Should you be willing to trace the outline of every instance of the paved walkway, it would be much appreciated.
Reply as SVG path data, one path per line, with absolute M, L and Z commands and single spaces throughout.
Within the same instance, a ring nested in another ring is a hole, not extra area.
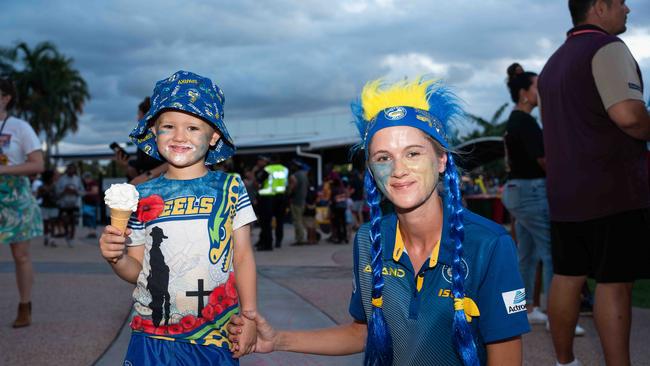
M 9 327 L 15 316 L 17 296 L 10 252 L 8 246 L 0 246 L 0 313 L 0 365 L 119 365 L 125 352 L 129 334 L 125 326 L 130 311 L 129 304 L 132 286 L 116 277 L 99 255 L 96 239 L 76 239 L 72 249 L 61 243 L 57 248 L 45 247 L 38 240 L 31 245 L 36 273 L 34 289 L 34 324 L 29 327 L 15 330 Z M 310 328 L 325 327 L 350 321 L 347 309 L 351 288 L 351 245 L 320 244 L 314 246 L 286 247 L 270 252 L 257 252 L 259 309 L 278 328 Z M 362 355 L 346 357 L 326 357 L 281 353 L 267 355 L 253 355 L 242 359 L 241 365 L 361 365 Z M 534 326 L 533 331 L 524 336 L 525 365 L 553 365 L 552 347 L 549 335 L 542 326 Z M 650 365 L 650 349 L 646 346 L 650 335 L 650 310 L 635 308 L 631 341 L 634 365 Z M 576 339 L 576 353 L 585 365 L 599 365 L 604 363 L 592 317 L 582 317 L 579 322 L 587 331 L 587 335 Z M 293 238 L 291 227 L 287 226 L 285 240 L 288 244 Z M 81 231 L 78 236 L 85 237 L 86 231 Z

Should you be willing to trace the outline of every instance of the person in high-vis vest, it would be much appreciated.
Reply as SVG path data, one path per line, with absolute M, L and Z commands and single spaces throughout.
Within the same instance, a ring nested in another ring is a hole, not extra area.
M 268 164 L 268 159 L 262 156 L 258 161 L 258 170 L 256 173 L 256 177 L 261 187 L 258 192 L 259 197 L 258 203 L 261 232 L 257 248 L 262 251 L 273 249 L 272 222 L 274 216 L 276 220 L 275 233 L 275 248 L 281 247 L 283 236 L 283 225 L 286 206 L 286 192 L 288 183 L 289 173 L 289 169 L 275 160 L 272 164 Z

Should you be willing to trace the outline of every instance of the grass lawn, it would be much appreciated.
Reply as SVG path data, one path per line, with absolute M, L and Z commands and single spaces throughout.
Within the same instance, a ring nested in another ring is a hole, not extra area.
M 632 302 L 633 306 L 644 308 L 650 308 L 650 280 L 639 280 L 635 282 L 632 295 Z M 589 279 L 588 282 L 590 290 L 593 292 L 595 285 L 595 281 Z

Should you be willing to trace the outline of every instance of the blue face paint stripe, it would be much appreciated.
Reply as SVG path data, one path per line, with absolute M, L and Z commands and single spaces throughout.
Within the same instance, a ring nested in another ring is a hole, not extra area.
M 389 162 L 382 163 L 376 162 L 371 162 L 370 164 L 373 174 L 375 181 L 384 195 L 386 194 L 386 188 L 389 179 L 391 175 L 394 170 L 394 162 Z

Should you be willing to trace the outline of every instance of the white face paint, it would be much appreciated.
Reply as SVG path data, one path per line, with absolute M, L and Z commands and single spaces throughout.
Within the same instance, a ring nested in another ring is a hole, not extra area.
M 220 136 L 209 124 L 201 119 L 185 113 L 170 111 L 161 114 L 156 123 L 155 127 L 156 141 L 160 153 L 174 168 L 184 168 L 199 165 L 204 165 L 205 158 L 211 144 L 215 144 Z
M 438 182 L 439 173 L 444 172 L 446 161 L 446 155 L 438 156 L 435 151 L 431 142 L 422 131 L 412 127 L 398 126 L 381 129 L 373 136 L 369 150 L 369 164 L 377 185 L 382 192 L 398 209 L 407 210 L 418 208 L 431 198 Z

